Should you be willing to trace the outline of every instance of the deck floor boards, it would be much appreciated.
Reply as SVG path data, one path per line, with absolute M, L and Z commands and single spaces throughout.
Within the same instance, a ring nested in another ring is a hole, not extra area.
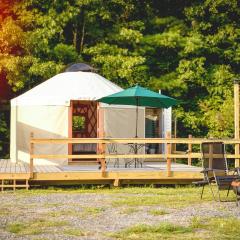
M 91 165 L 87 166 L 85 165 L 68 165 L 64 166 L 48 165 L 34 165 L 34 172 L 43 173 L 67 172 L 78 172 L 95 171 L 99 172 L 98 165 Z M 113 165 L 108 164 L 107 168 L 107 171 L 119 172 L 121 171 L 125 172 L 134 171 L 138 172 L 145 171 L 166 171 L 167 169 L 167 164 L 164 162 L 146 162 L 143 167 L 138 167 L 136 168 L 133 166 L 126 168 L 125 168 L 123 164 L 118 167 L 113 167 Z M 23 162 L 13 163 L 9 160 L 5 159 L 1 160 L 0 161 L 0 173 L 28 173 L 29 171 L 29 166 L 28 164 Z M 172 171 L 181 172 L 181 171 L 186 172 L 199 172 L 203 169 L 201 167 L 191 166 L 189 166 L 185 164 L 176 163 L 172 163 L 171 166 Z
M 167 173 L 167 166 L 166 162 L 145 162 L 143 167 L 134 168 L 133 164 L 131 167 L 125 168 L 123 164 L 118 167 L 114 167 L 111 163 L 107 165 L 107 170 L 104 174 L 98 169 L 99 165 L 68 165 L 64 166 L 48 165 L 34 165 L 34 173 L 32 177 L 30 174 L 30 169 L 28 164 L 23 162 L 13 163 L 9 160 L 0 160 L 0 179 L 28 179 L 32 184 L 42 182 L 39 184 L 48 184 L 49 181 L 61 181 L 67 184 L 68 181 L 74 181 L 88 183 L 92 183 L 93 181 L 96 183 L 106 183 L 119 182 L 136 183 L 140 182 L 144 184 L 147 183 L 164 183 L 168 182 L 169 184 L 180 183 L 190 183 L 195 180 L 202 179 L 202 175 L 200 172 L 202 168 L 173 162 L 171 165 L 171 172 L 170 177 Z

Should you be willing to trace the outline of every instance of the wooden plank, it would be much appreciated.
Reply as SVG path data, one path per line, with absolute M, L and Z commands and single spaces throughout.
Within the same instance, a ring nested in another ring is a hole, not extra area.
M 33 164 L 33 159 L 32 155 L 34 154 L 34 144 L 31 140 L 32 140 L 34 136 L 33 132 L 30 133 L 30 147 L 29 151 L 30 155 L 30 163 L 29 168 L 30 176 L 33 177 L 33 172 L 34 170 L 33 167 L 34 169 Z
M 68 138 L 72 138 L 72 124 L 73 108 L 73 102 L 74 101 L 70 100 L 70 105 L 68 111 Z M 72 153 L 73 147 L 71 143 L 68 143 L 68 154 L 71 155 L 72 155 Z M 70 158 L 69 161 L 71 160 Z
M 143 179 L 141 180 L 147 179 L 151 180 L 152 179 L 179 179 L 177 180 L 184 179 L 201 179 L 203 175 L 199 172 L 186 172 L 182 171 L 174 172 L 172 170 L 170 178 L 168 177 L 165 171 L 136 171 L 110 172 L 106 172 L 104 176 L 103 176 L 101 172 L 97 171 L 99 172 L 69 172 L 47 173 L 35 173 L 34 175 L 34 179 L 31 180 L 34 181 L 47 181 L 45 180 L 54 181 L 52 180 L 58 181 L 63 180 L 67 181 L 74 180 L 100 180 L 131 179 Z
M 234 122 L 235 136 L 234 134 L 235 139 L 239 139 L 239 107 L 239 80 L 235 80 L 234 83 Z M 240 159 L 238 158 L 236 158 L 235 161 L 235 167 L 239 167 L 240 165 Z M 239 144 L 236 144 L 235 147 L 235 154 L 238 155 L 239 155 Z
M 16 188 L 16 179 L 13 179 L 13 189 L 15 192 Z
M 1 188 L 13 188 L 14 192 L 16 189 L 17 188 L 25 188 L 28 186 L 25 184 L 16 184 L 18 185 L 10 184 L 2 184 L 4 185 L 0 185 Z
M 192 151 L 192 144 L 190 143 L 188 143 L 188 165 L 192 165 L 192 155 L 191 157 Z M 189 139 L 192 139 L 192 135 L 189 135 Z
M 29 174 L 27 173 L 10 173 L 6 172 L 4 173 L 0 173 L 0 179 L 15 179 L 24 180 L 29 178 Z
M 213 144 L 209 144 L 209 168 L 212 169 L 213 159 Z
M 111 143 L 167 143 L 186 144 L 190 143 L 195 144 L 200 144 L 206 142 L 218 142 L 220 141 L 225 143 L 226 144 L 240 144 L 240 139 L 217 139 L 195 138 L 191 138 L 193 139 L 185 138 L 176 138 L 178 139 L 172 138 L 168 139 L 164 138 L 63 138 L 61 139 L 31 139 L 31 143 L 38 144 L 57 144 L 76 143 L 74 144 L 81 143 L 106 143 L 104 144 Z
M 33 172 L 44 172 L 43 167 L 42 169 L 42 165 L 35 165 L 35 171 Z
M 27 178 L 26 180 L 26 190 L 30 189 L 29 188 L 29 182 Z
M 167 157 L 167 176 L 170 177 L 171 175 L 171 159 L 170 157 Z M 167 156 L 169 156 L 171 153 L 171 143 L 167 143 L 167 147 L 166 152 L 167 150 Z M 168 131 L 166 137 L 169 138 L 171 137 L 170 131 L 169 133 Z
M 115 179 L 113 183 L 114 188 L 115 187 L 119 187 L 120 185 L 120 180 L 119 179 Z
M 52 159 L 61 159 L 65 158 L 80 159 L 92 159 L 99 158 L 97 159 L 104 158 L 111 158 L 109 159 L 120 158 L 125 159 L 130 158 L 134 158 L 159 159 L 163 159 L 167 157 L 170 158 L 186 159 L 189 158 L 189 154 L 141 154 L 115 154 L 117 155 L 111 154 L 112 155 L 107 154 L 103 155 L 104 154 L 99 154 L 79 155 L 54 155 L 40 154 L 38 155 L 32 155 L 32 158 Z M 201 153 L 191 153 L 191 157 L 194 158 L 201 158 Z M 225 154 L 227 158 L 232 158 L 239 157 L 240 159 L 240 155 L 229 154 Z M 222 155 L 218 154 L 213 154 L 213 158 L 218 158 Z M 94 162 L 96 161 L 91 161 Z

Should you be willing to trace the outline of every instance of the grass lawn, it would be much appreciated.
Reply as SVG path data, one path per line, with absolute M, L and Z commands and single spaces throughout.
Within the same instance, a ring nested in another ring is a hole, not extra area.
M 110 189 L 97 187 L 89 189 L 79 188 L 63 188 L 35 189 L 28 191 L 21 190 L 14 193 L 4 193 L 0 194 L 0 239 L 50 239 L 126 239 L 133 240 L 182 239 L 186 240 L 191 239 L 234 239 L 240 239 L 240 207 L 236 207 L 233 192 L 228 198 L 229 201 L 220 203 L 213 201 L 209 189 L 206 190 L 203 200 L 200 200 L 200 189 L 191 187 L 160 188 L 146 187 L 116 188 Z M 226 196 L 226 192 L 222 192 L 222 197 Z

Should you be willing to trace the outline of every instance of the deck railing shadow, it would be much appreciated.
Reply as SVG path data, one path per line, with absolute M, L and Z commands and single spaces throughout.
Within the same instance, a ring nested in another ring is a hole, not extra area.
M 196 138 L 171 138 L 169 133 L 166 138 L 76 138 L 54 139 L 44 139 L 34 138 L 33 134 L 31 134 L 30 143 L 30 176 L 33 177 L 34 159 L 38 158 L 43 159 L 64 159 L 62 158 L 71 159 L 95 159 L 100 165 L 100 169 L 103 174 L 107 171 L 106 166 L 106 159 L 112 159 L 116 158 L 127 159 L 131 158 L 156 159 L 163 159 L 167 164 L 167 176 L 171 178 L 171 164 L 173 159 L 187 159 L 188 165 L 192 165 L 192 159 L 201 159 L 202 155 L 200 151 L 198 152 L 192 152 L 192 144 L 200 145 L 204 142 L 217 142 L 221 141 L 225 144 L 229 144 L 240 147 L 240 139 L 218 139 Z M 37 144 L 88 144 L 90 143 L 94 143 L 98 144 L 98 154 L 84 154 L 79 155 L 65 154 L 67 155 L 59 154 L 34 154 L 34 146 Z M 165 153 L 161 154 L 111 154 L 106 153 L 106 144 L 112 144 L 110 143 L 121 144 L 147 144 L 151 143 L 160 144 L 166 144 L 166 149 Z M 184 152 L 172 151 L 172 146 L 178 144 L 184 144 L 188 146 L 188 151 Z M 239 155 L 236 151 L 234 154 L 226 154 L 227 159 L 235 159 L 235 167 L 239 166 L 240 153 Z M 218 158 L 217 154 L 212 154 L 212 158 Z

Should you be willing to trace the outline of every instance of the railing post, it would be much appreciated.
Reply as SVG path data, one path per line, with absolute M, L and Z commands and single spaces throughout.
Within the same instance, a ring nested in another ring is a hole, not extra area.
M 171 154 L 171 143 L 167 143 L 167 147 L 166 151 L 167 157 L 167 176 L 170 177 L 171 175 L 171 157 L 170 159 L 169 154 Z M 171 138 L 171 136 L 170 132 L 167 132 L 166 134 L 166 138 L 169 139 Z
M 104 155 L 104 158 L 100 159 L 101 165 L 101 172 L 104 174 L 106 171 L 106 159 Z M 101 154 L 105 155 L 106 149 L 106 144 L 105 143 L 101 143 Z M 104 133 L 103 136 L 105 135 Z
M 239 131 L 240 130 L 239 127 L 239 79 L 235 79 L 234 82 L 234 123 L 235 135 L 234 133 L 235 139 L 239 139 L 240 136 Z M 237 142 L 235 145 L 235 155 L 239 155 L 239 145 Z M 240 165 L 240 160 L 239 158 L 235 158 L 235 167 L 239 167 Z
M 33 132 L 31 132 L 30 135 L 30 152 L 29 150 L 30 158 L 30 163 L 29 168 L 30 174 L 30 178 L 33 178 L 33 159 L 32 155 L 34 154 L 34 142 L 33 144 L 32 140 L 34 136 Z
M 212 169 L 213 165 L 213 144 L 210 144 L 209 147 L 209 168 Z
M 191 157 L 192 149 L 192 143 L 189 143 L 188 146 L 188 165 L 191 166 L 192 164 L 192 155 Z M 188 135 L 188 137 L 191 141 L 192 138 L 192 135 Z

